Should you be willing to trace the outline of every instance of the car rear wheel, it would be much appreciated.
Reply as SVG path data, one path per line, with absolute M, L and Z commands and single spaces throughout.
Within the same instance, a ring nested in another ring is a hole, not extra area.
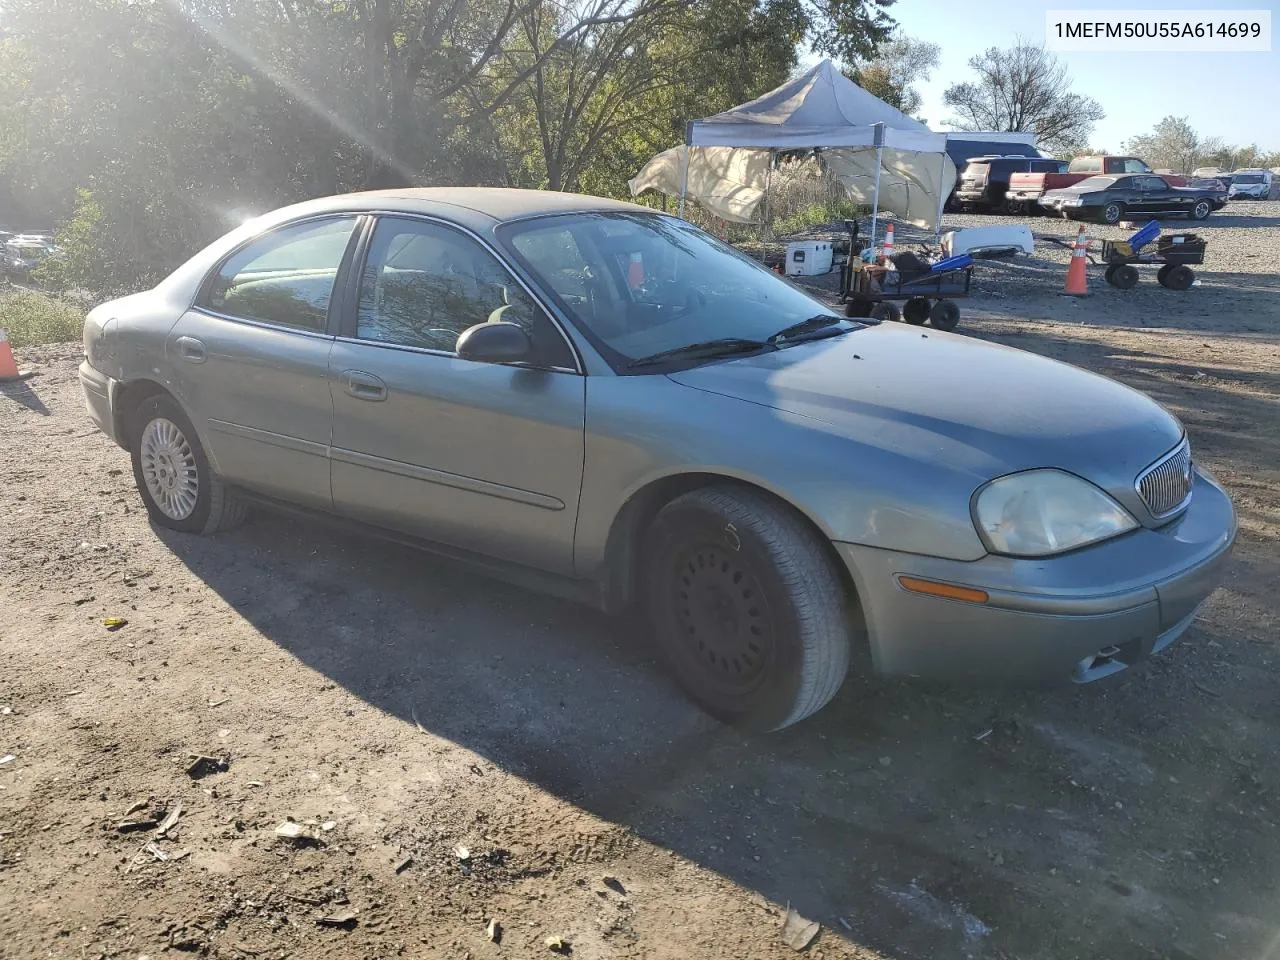
M 1125 208 L 1123 204 L 1119 202 L 1112 202 L 1105 205 L 1102 210 L 1101 217 L 1104 223 L 1109 225 L 1113 225 L 1121 221 L 1124 215 Z
M 755 730 L 774 730 L 791 725 L 817 711 L 836 695 L 849 668 L 853 620 L 845 589 L 818 535 L 796 514 L 752 489 L 710 486 L 682 495 L 659 511 L 648 533 L 645 552 L 646 607 L 654 638 L 677 682 L 707 711 L 725 722 Z
M 1196 203 L 1192 210 L 1192 218 L 1196 220 L 1204 220 L 1208 218 L 1212 211 L 1212 204 L 1207 200 L 1201 200 Z
M 241 498 L 213 474 L 194 428 L 178 404 L 166 394 L 149 396 L 141 402 L 130 419 L 130 447 L 135 481 L 149 515 L 156 524 L 178 531 L 207 534 L 232 527 L 244 519 L 245 507 Z

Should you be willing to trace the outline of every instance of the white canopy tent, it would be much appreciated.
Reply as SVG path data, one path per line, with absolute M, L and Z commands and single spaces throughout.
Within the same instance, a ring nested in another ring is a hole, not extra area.
M 715 214 L 736 222 L 751 222 L 768 189 L 769 171 L 778 152 L 814 149 L 855 199 L 929 229 L 937 229 L 945 200 L 955 180 L 955 166 L 945 153 L 947 135 L 936 133 L 854 84 L 830 61 L 823 61 L 811 70 L 750 102 L 687 125 L 686 145 L 656 155 L 629 184 L 634 196 L 649 188 L 680 197 L 681 213 L 686 197 L 692 197 Z

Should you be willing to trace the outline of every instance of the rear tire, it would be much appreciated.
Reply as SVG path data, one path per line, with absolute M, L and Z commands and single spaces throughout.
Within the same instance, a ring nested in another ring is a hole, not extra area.
M 919 297 L 912 297 L 905 302 L 902 309 L 902 317 L 905 322 L 912 325 L 920 325 L 925 323 L 930 314 L 930 303 L 927 298 Z
M 1183 264 L 1172 265 L 1165 278 L 1164 285 L 1169 289 L 1177 291 L 1184 291 L 1190 288 L 1195 280 L 1194 270 Z
M 775 730 L 795 723 L 817 711 L 836 695 L 848 671 L 853 635 L 850 605 L 844 587 L 818 535 L 802 518 L 754 489 L 710 486 L 683 495 L 660 509 L 648 532 L 644 557 L 647 613 L 654 638 L 676 680 L 700 706 L 724 722 L 754 730 Z
M 1208 218 L 1213 210 L 1212 204 L 1207 200 L 1200 200 L 1193 208 L 1191 214 L 1192 219 L 1199 220 L 1204 220 Z
M 931 325 L 936 329 L 944 331 L 952 331 L 957 327 L 960 319 L 960 309 L 954 301 L 948 300 L 940 300 L 935 303 L 930 311 L 929 317 Z
M 898 308 L 894 303 L 887 301 L 882 301 L 872 306 L 869 314 L 871 318 L 884 322 L 897 322 L 901 320 L 901 314 Z
M 150 517 L 158 525 L 181 532 L 208 534 L 232 528 L 244 520 L 246 509 L 243 499 L 213 474 L 194 427 L 180 406 L 168 394 L 155 394 L 142 400 L 129 419 L 129 442 L 135 482 Z

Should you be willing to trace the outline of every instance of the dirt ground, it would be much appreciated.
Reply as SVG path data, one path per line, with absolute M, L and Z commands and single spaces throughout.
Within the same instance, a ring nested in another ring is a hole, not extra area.
M 1273 957 L 1280 939 L 1280 699 L 1275 690 L 1280 607 L 1280 309 L 1275 273 L 1207 264 L 1201 286 L 1179 295 L 1145 282 L 1127 295 L 1100 286 L 1087 301 L 1061 299 L 1033 282 L 1066 266 L 1056 255 L 991 268 L 960 329 L 1094 369 L 1153 394 L 1187 424 L 1196 454 L 1232 490 L 1242 530 L 1226 582 L 1182 641 L 1144 667 L 1089 687 L 1006 693 L 852 681 L 826 711 L 779 735 L 749 738 L 719 727 L 688 705 L 622 625 L 580 608 L 492 582 L 408 550 L 263 512 L 238 531 L 203 540 L 151 528 L 133 487 L 126 454 L 95 432 L 82 411 L 74 345 L 25 351 L 38 377 L 0 394 L 0 957 L 137 958 L 191 952 L 219 958 L 486 958 L 551 956 L 549 936 L 580 958 L 780 958 L 794 955 L 779 931 L 788 906 L 823 926 L 807 957 L 1199 960 Z M 1280 239 L 1275 214 L 1241 233 Z M 290 817 L 301 837 L 276 836 Z M 1234 230 L 1216 216 L 1205 232 Z

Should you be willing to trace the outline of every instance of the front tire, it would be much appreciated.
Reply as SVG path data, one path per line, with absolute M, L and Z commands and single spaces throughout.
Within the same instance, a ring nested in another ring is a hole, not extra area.
M 135 482 L 150 517 L 158 525 L 181 532 L 208 534 L 231 528 L 243 520 L 245 509 L 242 499 L 213 474 L 194 428 L 181 407 L 170 396 L 158 394 L 143 399 L 130 418 L 130 448 Z
M 1123 204 L 1118 202 L 1112 202 L 1105 205 L 1102 209 L 1101 214 L 1101 218 L 1104 223 L 1109 225 L 1113 225 L 1120 222 L 1123 218 L 1125 209 Z
M 646 605 L 654 638 L 676 680 L 707 712 L 728 723 L 754 730 L 775 730 L 795 723 L 817 711 L 836 695 L 848 671 L 852 640 L 852 618 L 845 589 L 818 535 L 797 515 L 752 489 L 710 486 L 682 495 L 659 511 L 649 530 L 645 549 Z

